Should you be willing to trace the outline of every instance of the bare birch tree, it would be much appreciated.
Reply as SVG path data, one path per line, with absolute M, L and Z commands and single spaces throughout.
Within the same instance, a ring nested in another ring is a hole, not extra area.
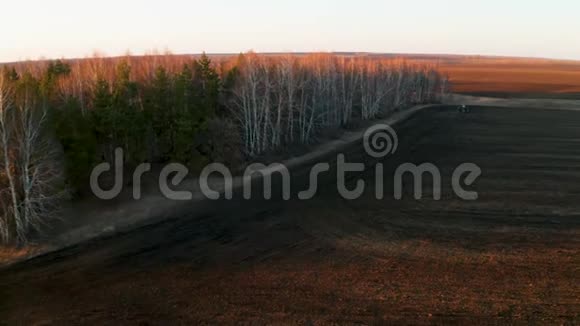
M 250 52 L 244 58 L 240 68 L 240 77 L 234 90 L 235 104 L 232 110 L 239 123 L 247 154 L 251 157 L 293 142 L 311 143 L 323 128 L 335 128 L 348 125 L 352 119 L 372 119 L 412 104 L 429 101 L 440 83 L 438 73 L 421 66 L 409 65 L 404 62 L 367 58 L 342 57 L 326 54 L 317 54 L 304 57 L 291 56 L 275 57 L 260 56 Z
M 0 76 L 0 153 L 2 157 L 2 162 L 0 166 L 0 182 L 6 178 L 7 187 L 3 186 L 0 195 L 2 203 L 0 221 L 2 242 L 23 244 L 27 242 L 31 231 L 39 232 L 47 220 L 55 216 L 60 200 L 64 194 L 62 186 L 63 172 L 60 162 L 62 155 L 52 137 L 46 132 L 47 114 L 27 93 L 23 94 L 21 101 L 15 101 L 15 95 L 11 86 Z

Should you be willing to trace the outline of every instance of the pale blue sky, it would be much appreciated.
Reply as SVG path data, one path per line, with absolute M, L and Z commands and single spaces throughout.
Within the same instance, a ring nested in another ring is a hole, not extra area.
M 215 0 L 197 1 L 175 0 L 100 0 L 96 1 L 72 0 L 3 0 L 0 4 L 0 62 L 47 57 L 84 57 L 97 50 L 108 55 L 123 54 L 128 50 L 137 55 L 153 49 L 170 49 L 173 53 L 226 52 L 235 53 L 252 49 L 261 52 L 298 51 L 351 51 L 427 53 L 489 54 L 580 59 L 580 0 L 488 0 L 484 1 L 452 0 L 411 0 L 389 1 L 367 0 L 350 1 L 332 0 L 290 0 L 286 1 L 246 0 Z

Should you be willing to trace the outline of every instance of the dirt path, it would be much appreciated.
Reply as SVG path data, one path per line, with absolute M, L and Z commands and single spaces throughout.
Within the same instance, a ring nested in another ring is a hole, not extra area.
M 318 195 L 310 201 L 272 199 L 233 200 L 200 208 L 196 214 L 48 255 L 0 272 L 0 319 L 9 324 L 171 324 L 258 323 L 296 324 L 451 323 L 510 323 L 580 324 L 580 112 L 518 109 L 474 108 L 470 114 L 460 114 L 453 108 L 423 111 L 397 128 L 399 143 L 398 154 L 383 161 L 388 172 L 403 162 L 434 162 L 443 173 L 443 200 L 414 200 L 408 195 L 398 202 L 388 190 L 384 200 L 374 199 L 374 173 L 354 174 L 348 183 L 364 179 L 367 185 L 364 197 L 350 202 L 337 196 L 334 176 L 324 176 Z M 450 174 L 458 163 L 475 162 L 484 171 L 475 186 L 480 196 L 476 202 L 459 201 L 450 190 Z M 370 167 L 372 163 L 358 144 L 347 151 L 348 161 L 362 160 Z M 292 180 L 300 187 L 306 185 L 307 175 L 304 171 Z M 411 180 L 405 179 L 405 194 L 412 194 Z M 385 185 L 393 181 L 386 172 Z M 430 184 L 423 185 L 427 194 Z
M 574 99 L 544 98 L 513 98 L 491 97 L 472 96 L 468 95 L 454 94 L 449 94 L 444 99 L 444 104 L 455 105 L 459 105 L 463 104 L 470 105 L 491 107 L 530 108 L 542 109 L 569 110 L 573 110 L 580 111 L 580 100 Z

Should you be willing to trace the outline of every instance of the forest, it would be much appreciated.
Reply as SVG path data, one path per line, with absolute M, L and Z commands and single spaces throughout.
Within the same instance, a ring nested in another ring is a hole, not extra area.
M 375 119 L 420 103 L 434 103 L 448 87 L 447 78 L 437 71 L 437 67 L 406 62 L 402 59 L 330 54 L 288 55 L 265 55 L 247 53 L 236 56 L 211 56 L 157 55 L 27 62 L 1 65 L 0 75 L 0 242 L 7 244 L 25 244 L 31 232 L 38 232 L 56 216 L 61 205 L 68 200 L 78 200 L 87 195 L 90 174 L 94 166 L 103 162 L 113 162 L 115 148 L 124 149 L 124 164 L 128 169 L 144 162 L 157 163 L 179 162 L 197 171 L 210 162 L 220 162 L 232 167 L 238 167 L 261 156 L 295 144 L 311 144 L 317 142 L 320 133 L 326 130 L 348 128 L 358 121 Z

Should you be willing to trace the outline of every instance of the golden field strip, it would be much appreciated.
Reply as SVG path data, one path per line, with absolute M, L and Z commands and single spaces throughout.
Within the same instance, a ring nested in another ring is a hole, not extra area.
M 580 98 L 580 62 L 574 61 L 563 61 L 543 59 L 536 59 L 467 57 L 447 58 L 440 58 L 437 63 L 440 69 L 449 76 L 453 92 L 460 93 L 483 95 L 503 95 L 523 97 L 555 97 Z

